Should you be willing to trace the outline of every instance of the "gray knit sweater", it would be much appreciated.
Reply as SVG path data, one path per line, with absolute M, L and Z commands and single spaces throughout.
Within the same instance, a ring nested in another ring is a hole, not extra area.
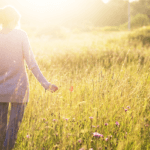
M 7 34 L 0 34 L 0 102 L 15 102 L 19 103 L 28 102 L 29 100 L 29 83 L 24 62 L 24 59 L 26 62 L 28 67 L 32 72 L 37 79 L 45 89 L 48 89 L 50 84 L 44 77 L 41 72 L 38 66 L 34 57 L 34 55 L 31 49 L 30 43 L 27 35 L 25 31 L 20 29 L 13 29 L 12 31 Z

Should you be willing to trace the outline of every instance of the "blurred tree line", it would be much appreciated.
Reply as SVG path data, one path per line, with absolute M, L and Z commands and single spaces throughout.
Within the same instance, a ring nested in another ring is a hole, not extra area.
M 146 14 L 150 19 L 150 0 L 140 0 L 137 2 L 131 3 L 132 5 L 131 4 L 132 8 L 132 15 L 136 15 L 137 13 Z
M 85 13 L 80 14 L 79 20 L 77 21 L 85 20 L 90 22 L 96 26 L 114 26 L 127 25 L 128 19 L 128 12 L 129 0 L 111 0 L 107 3 L 105 3 L 101 0 L 86 0 L 87 5 L 85 6 L 83 6 L 83 10 L 85 9 L 84 7 L 90 6 L 88 9 L 88 11 L 82 11 Z M 148 17 L 150 21 L 150 0 L 137 0 L 130 2 L 130 14 L 132 19 L 135 15 L 137 17 L 130 21 L 133 23 L 133 22 L 138 23 L 138 21 L 143 21 L 144 19 L 147 23 L 147 19 Z M 72 23 L 74 20 L 75 19 L 72 19 Z M 136 21 L 134 21 L 138 19 L 140 20 Z
M 92 13 L 90 13 L 90 21 L 94 23 L 97 26 L 116 26 L 121 25 L 127 22 L 128 22 L 128 0 L 111 0 L 107 3 L 106 4 L 104 3 L 100 0 L 96 0 L 94 6 L 95 9 L 93 9 L 94 11 L 91 10 Z M 135 16 L 139 14 L 143 14 L 148 16 L 150 19 L 150 0 L 136 0 L 132 2 L 130 2 L 130 8 L 131 16 Z
M 99 27 L 106 26 L 118 26 L 123 24 L 127 22 L 128 20 L 128 0 L 111 0 L 107 3 L 105 3 L 101 0 L 77 0 L 75 1 L 80 1 L 79 4 L 83 6 L 81 7 L 76 8 L 76 10 L 71 10 L 63 16 L 58 16 L 58 19 L 61 18 L 63 26 L 64 25 L 75 24 L 79 24 L 82 22 L 90 23 L 95 26 L 101 26 Z M 148 16 L 150 19 L 150 0 L 137 0 L 139 1 L 134 1 L 130 3 L 131 9 L 131 16 L 134 16 L 138 14 L 144 14 Z M 28 8 L 22 8 L 24 7 L 21 1 L 22 0 L 15 0 L 17 1 L 11 0 L 0 0 L 0 7 L 1 7 L 7 4 L 8 5 L 9 4 L 14 6 L 21 12 L 22 16 L 25 16 Z M 26 22 L 28 18 L 32 22 L 35 18 L 29 15 L 28 15 L 26 19 Z M 37 22 L 40 21 L 40 18 L 37 18 Z M 26 12 L 24 11 L 22 10 L 26 10 Z M 49 19 L 47 16 L 47 20 Z M 50 11 L 49 14 L 51 13 Z

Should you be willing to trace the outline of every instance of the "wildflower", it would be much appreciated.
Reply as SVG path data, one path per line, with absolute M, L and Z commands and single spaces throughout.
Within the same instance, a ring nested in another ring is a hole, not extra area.
M 75 121 L 75 118 L 73 118 L 73 121 Z
M 103 134 L 102 134 L 99 136 L 103 138 Z
M 64 120 L 68 121 L 70 119 L 67 118 Z
M 30 136 L 28 135 L 25 136 L 28 138 L 30 138 Z
M 78 140 L 79 143 L 81 143 L 81 140 Z
M 105 141 L 108 141 L 108 138 L 106 138 Z
M 98 132 L 97 137 L 101 137 L 101 133 L 100 135 Z
M 128 109 L 130 109 L 130 106 L 127 106 Z
M 105 126 L 109 125 L 107 124 L 109 123 L 105 123 Z
M 72 92 L 73 90 L 73 86 L 71 86 L 69 90 Z
M 93 135 L 95 137 L 102 137 L 104 135 L 97 133 L 99 132 L 94 132 Z
M 94 128 L 95 128 L 95 126 L 91 126 Z
M 99 125 L 96 127 L 99 128 Z
M 43 122 L 44 121 L 47 119 L 43 118 Z
M 116 125 L 119 126 L 119 122 L 116 122 Z
M 144 125 L 147 127 L 150 125 L 148 124 Z
M 125 112 L 127 112 L 127 109 L 125 109 Z
M 78 149 L 80 150 L 84 150 L 84 148 L 80 148 L 82 149 Z
M 53 119 L 54 123 L 56 120 L 57 119 Z
M 91 150 L 93 150 L 93 148 L 88 149 Z
M 100 137 L 100 134 L 98 132 L 94 132 L 93 135 L 95 137 Z
M 97 136 L 97 134 L 99 133 L 95 132 L 94 131 L 93 136 Z
M 57 132 L 56 135 L 57 136 L 58 136 Z
M 94 117 L 90 117 L 88 118 L 92 120 L 93 118 Z

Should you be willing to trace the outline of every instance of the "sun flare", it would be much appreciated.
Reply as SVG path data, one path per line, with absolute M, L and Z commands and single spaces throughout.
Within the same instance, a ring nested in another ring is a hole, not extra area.
M 96 9 L 95 8 L 95 3 L 99 4 L 103 1 L 103 3 L 109 3 L 110 0 L 103 0 L 99 0 L 99 2 L 95 2 L 91 0 L 18 0 L 21 4 L 23 6 L 23 10 L 21 11 L 25 12 L 26 19 L 31 18 L 33 22 L 36 21 L 41 23 L 44 22 L 47 24 L 48 22 L 52 23 L 56 23 L 59 24 L 68 22 L 71 23 L 73 19 L 73 22 L 78 21 L 78 18 L 82 18 L 83 21 L 87 19 L 87 14 L 89 14 L 89 17 L 93 18 L 98 10 Z M 92 9 L 93 11 L 93 16 L 91 13 Z M 101 9 L 101 8 L 102 7 L 98 8 Z
M 58 6 L 62 5 L 68 1 L 70 0 L 25 0 L 28 1 L 31 5 L 40 6 L 38 7 L 43 6 L 47 6 L 45 5 L 54 6 Z
M 101 0 L 105 3 L 107 3 L 111 0 Z
M 19 1 L 21 2 L 25 9 L 24 8 L 24 12 L 26 12 L 26 16 L 30 16 L 34 19 L 38 20 L 51 21 L 55 22 L 56 21 L 61 22 L 70 17 L 73 15 L 81 15 L 83 12 L 84 7 L 86 7 L 85 2 L 84 0 L 83 1 L 77 0 L 23 0 Z

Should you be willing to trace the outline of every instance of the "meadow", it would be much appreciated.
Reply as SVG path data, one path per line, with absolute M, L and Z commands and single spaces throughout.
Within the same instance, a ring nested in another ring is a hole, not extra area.
M 30 99 L 25 111 L 24 117 L 18 133 L 18 136 L 14 150 L 99 150 L 103 149 L 112 150 L 150 150 L 150 68 L 150 47 L 139 42 L 128 41 L 128 32 L 95 32 L 72 33 L 64 38 L 52 38 L 47 36 L 37 37 L 29 37 L 32 49 L 35 55 L 38 64 L 43 74 L 49 82 L 57 85 L 59 89 L 56 93 L 45 92 L 44 88 L 40 84 L 28 69 L 27 69 L 30 85 Z

